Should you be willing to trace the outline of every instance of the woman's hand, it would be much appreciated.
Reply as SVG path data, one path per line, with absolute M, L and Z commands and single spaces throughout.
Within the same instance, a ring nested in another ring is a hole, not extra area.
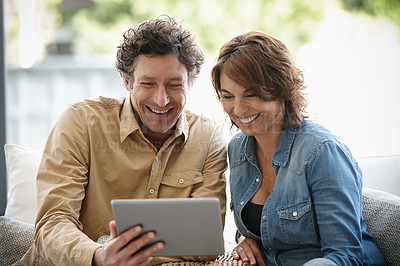
M 233 250 L 233 258 L 237 260 L 241 258 L 243 262 L 247 262 L 251 265 L 255 265 L 257 264 L 261 266 L 265 266 L 265 264 L 263 256 L 262 251 L 261 252 L 257 243 L 254 239 L 248 238 L 243 238 L 243 239 Z
M 142 232 L 142 226 L 136 226 L 130 229 L 119 236 L 117 236 L 116 230 L 115 221 L 110 221 L 110 239 L 101 247 L 95 251 L 93 259 L 93 265 L 147 265 L 151 260 L 151 256 L 164 248 L 164 243 L 158 242 L 137 253 L 137 251 L 155 238 L 155 232 L 150 232 L 146 233 L 136 239 Z

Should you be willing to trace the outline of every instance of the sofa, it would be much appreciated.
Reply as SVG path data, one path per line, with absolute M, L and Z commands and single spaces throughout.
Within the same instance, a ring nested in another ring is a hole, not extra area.
M 23 255 L 33 242 L 35 213 L 36 209 L 35 202 L 35 179 L 41 158 L 41 153 L 16 144 L 6 144 L 4 148 L 8 175 L 8 200 L 5 215 L 0 217 L 0 266 L 10 265 L 16 261 Z M 388 265 L 400 265 L 400 156 L 378 156 L 359 158 L 357 160 L 363 172 L 364 178 L 364 183 L 362 199 L 363 209 L 363 215 L 367 221 L 368 230 L 373 236 Z M 234 234 L 235 228 L 233 224 L 226 224 L 225 230 L 229 230 L 228 234 Z

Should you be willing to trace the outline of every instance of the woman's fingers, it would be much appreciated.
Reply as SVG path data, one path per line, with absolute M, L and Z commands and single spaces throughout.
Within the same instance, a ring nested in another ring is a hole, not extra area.
M 235 259 L 239 259 L 241 258 L 244 262 L 248 262 L 251 265 L 256 265 L 257 263 L 260 265 L 265 265 L 263 257 L 261 252 L 258 246 L 256 241 L 252 239 L 246 238 L 233 250 L 233 258 Z

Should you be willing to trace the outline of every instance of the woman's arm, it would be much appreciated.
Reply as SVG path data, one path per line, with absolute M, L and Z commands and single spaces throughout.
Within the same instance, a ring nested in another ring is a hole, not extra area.
M 332 261 L 339 265 L 362 265 L 363 259 L 361 222 L 361 173 L 357 164 L 346 147 L 330 141 L 327 141 L 322 144 L 316 155 L 315 159 L 307 171 L 307 180 L 311 194 L 321 241 L 321 250 L 324 258 Z

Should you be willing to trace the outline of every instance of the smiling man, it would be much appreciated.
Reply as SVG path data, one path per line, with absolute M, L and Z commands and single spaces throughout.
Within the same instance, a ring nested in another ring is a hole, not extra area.
M 48 138 L 37 179 L 37 201 L 38 207 L 34 244 L 20 263 L 30 265 L 142 265 L 185 260 L 207 260 L 212 258 L 150 258 L 164 247 L 163 243 L 156 243 L 136 253 L 142 247 L 156 237 L 154 231 L 135 238 L 143 232 L 139 225 L 117 237 L 110 203 L 111 199 L 140 198 L 218 197 L 220 201 L 223 221 L 225 216 L 225 185 L 224 172 L 227 166 L 225 145 L 220 129 L 216 124 L 185 109 L 187 95 L 200 70 L 204 58 L 192 35 L 173 19 L 166 17 L 159 17 L 142 23 L 124 33 L 124 42 L 118 48 L 116 65 L 129 95 L 123 99 L 100 98 L 96 100 L 86 100 L 73 104 L 63 112 Z M 95 240 L 104 235 L 110 235 L 110 239 L 102 245 Z

